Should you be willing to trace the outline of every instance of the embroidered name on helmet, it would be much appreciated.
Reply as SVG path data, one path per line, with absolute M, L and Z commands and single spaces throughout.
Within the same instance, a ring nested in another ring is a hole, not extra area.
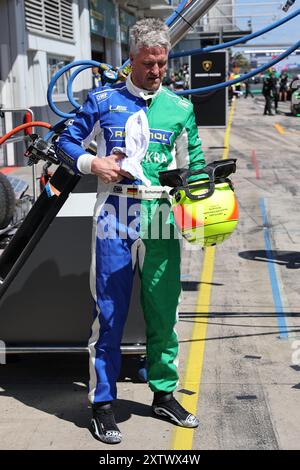
M 172 137 L 174 133 L 169 131 L 158 129 L 150 129 L 150 142 L 153 143 L 161 143 L 165 144 L 170 145 L 171 141 L 171 137 Z

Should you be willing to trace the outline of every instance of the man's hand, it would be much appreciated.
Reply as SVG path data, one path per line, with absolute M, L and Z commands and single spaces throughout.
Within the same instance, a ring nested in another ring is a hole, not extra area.
M 132 178 L 130 174 L 126 172 L 121 169 L 118 163 L 122 158 L 122 154 L 113 154 L 106 157 L 98 158 L 100 157 L 95 157 L 92 162 L 91 169 L 92 173 L 98 176 L 105 183 L 117 182 L 122 181 L 123 177 Z

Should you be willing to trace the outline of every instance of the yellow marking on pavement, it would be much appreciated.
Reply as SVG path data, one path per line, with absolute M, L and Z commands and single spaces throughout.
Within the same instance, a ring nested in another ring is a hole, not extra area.
M 285 130 L 279 123 L 275 123 L 274 126 L 279 133 L 283 135 L 285 134 Z
M 212 282 L 213 278 L 215 251 L 215 247 L 209 247 L 205 249 L 202 271 L 200 281 L 200 289 L 198 293 L 197 302 L 195 310 L 197 314 L 193 329 L 191 342 L 189 350 L 184 381 L 182 389 L 193 391 L 193 395 L 182 394 L 181 405 L 193 414 L 197 415 L 197 407 L 199 399 L 201 379 L 203 367 L 207 327 L 209 315 Z M 193 445 L 194 429 L 175 427 L 173 435 L 172 450 L 193 450 Z M 222 159 L 227 159 L 229 154 L 229 148 L 230 134 L 236 102 L 233 99 L 228 123 L 224 138 L 224 150 Z
M 224 142 L 224 150 L 223 154 L 222 159 L 228 159 L 229 151 L 229 145 L 230 135 L 233 118 L 234 113 L 236 104 L 236 99 L 233 99 L 230 112 L 228 123 L 225 133 Z
M 202 314 L 196 317 L 196 321 L 194 325 L 187 363 L 185 379 L 184 380 L 183 389 L 194 391 L 194 395 L 182 395 L 181 405 L 187 409 L 192 413 L 196 415 L 200 389 L 202 370 L 204 360 L 205 342 L 210 303 L 211 289 L 213 274 L 215 247 L 209 247 L 205 249 L 204 261 L 201 278 L 200 290 L 198 294 L 196 309 L 196 314 Z M 176 427 L 174 433 L 172 449 L 177 450 L 191 450 L 193 445 L 194 430 L 180 427 Z

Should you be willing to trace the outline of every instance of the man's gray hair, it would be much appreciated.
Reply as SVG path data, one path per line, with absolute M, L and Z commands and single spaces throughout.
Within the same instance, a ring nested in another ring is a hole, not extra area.
M 145 47 L 162 47 L 169 51 L 171 47 L 170 39 L 169 30 L 168 26 L 159 18 L 145 18 L 136 22 L 136 24 L 130 28 L 129 38 L 130 48 L 130 53 L 137 54 L 140 48 Z

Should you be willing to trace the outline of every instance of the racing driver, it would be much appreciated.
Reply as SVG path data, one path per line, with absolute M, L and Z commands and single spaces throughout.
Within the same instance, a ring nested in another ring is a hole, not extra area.
M 180 246 L 167 193 L 159 184 L 159 171 L 177 168 L 201 169 L 205 164 L 192 105 L 187 99 L 180 97 L 161 85 L 167 68 L 170 40 L 168 28 L 161 19 L 147 18 L 138 21 L 130 30 L 130 50 L 131 72 L 125 82 L 97 88 L 90 92 L 86 101 L 79 111 L 74 121 L 62 134 L 59 139 L 60 158 L 78 174 L 95 174 L 98 178 L 98 191 L 94 214 L 90 285 L 95 304 L 93 321 L 89 343 L 90 367 L 89 400 L 92 405 L 92 430 L 95 437 L 106 443 L 118 443 L 123 438 L 114 418 L 113 403 L 117 396 L 116 384 L 120 371 L 121 357 L 120 346 L 130 300 L 135 268 L 139 269 L 141 284 L 141 303 L 146 323 L 148 382 L 153 395 L 152 412 L 180 426 L 191 428 L 198 427 L 198 419 L 182 407 L 173 395 L 179 380 L 177 366 L 178 340 L 175 328 L 180 290 Z M 125 148 L 125 128 L 127 120 L 142 110 L 145 114 L 150 136 L 141 164 L 144 178 L 151 183 L 147 188 L 142 181 L 121 168 L 122 159 L 126 159 L 125 153 L 115 152 L 114 147 Z M 97 140 L 97 157 L 85 151 L 91 140 Z

